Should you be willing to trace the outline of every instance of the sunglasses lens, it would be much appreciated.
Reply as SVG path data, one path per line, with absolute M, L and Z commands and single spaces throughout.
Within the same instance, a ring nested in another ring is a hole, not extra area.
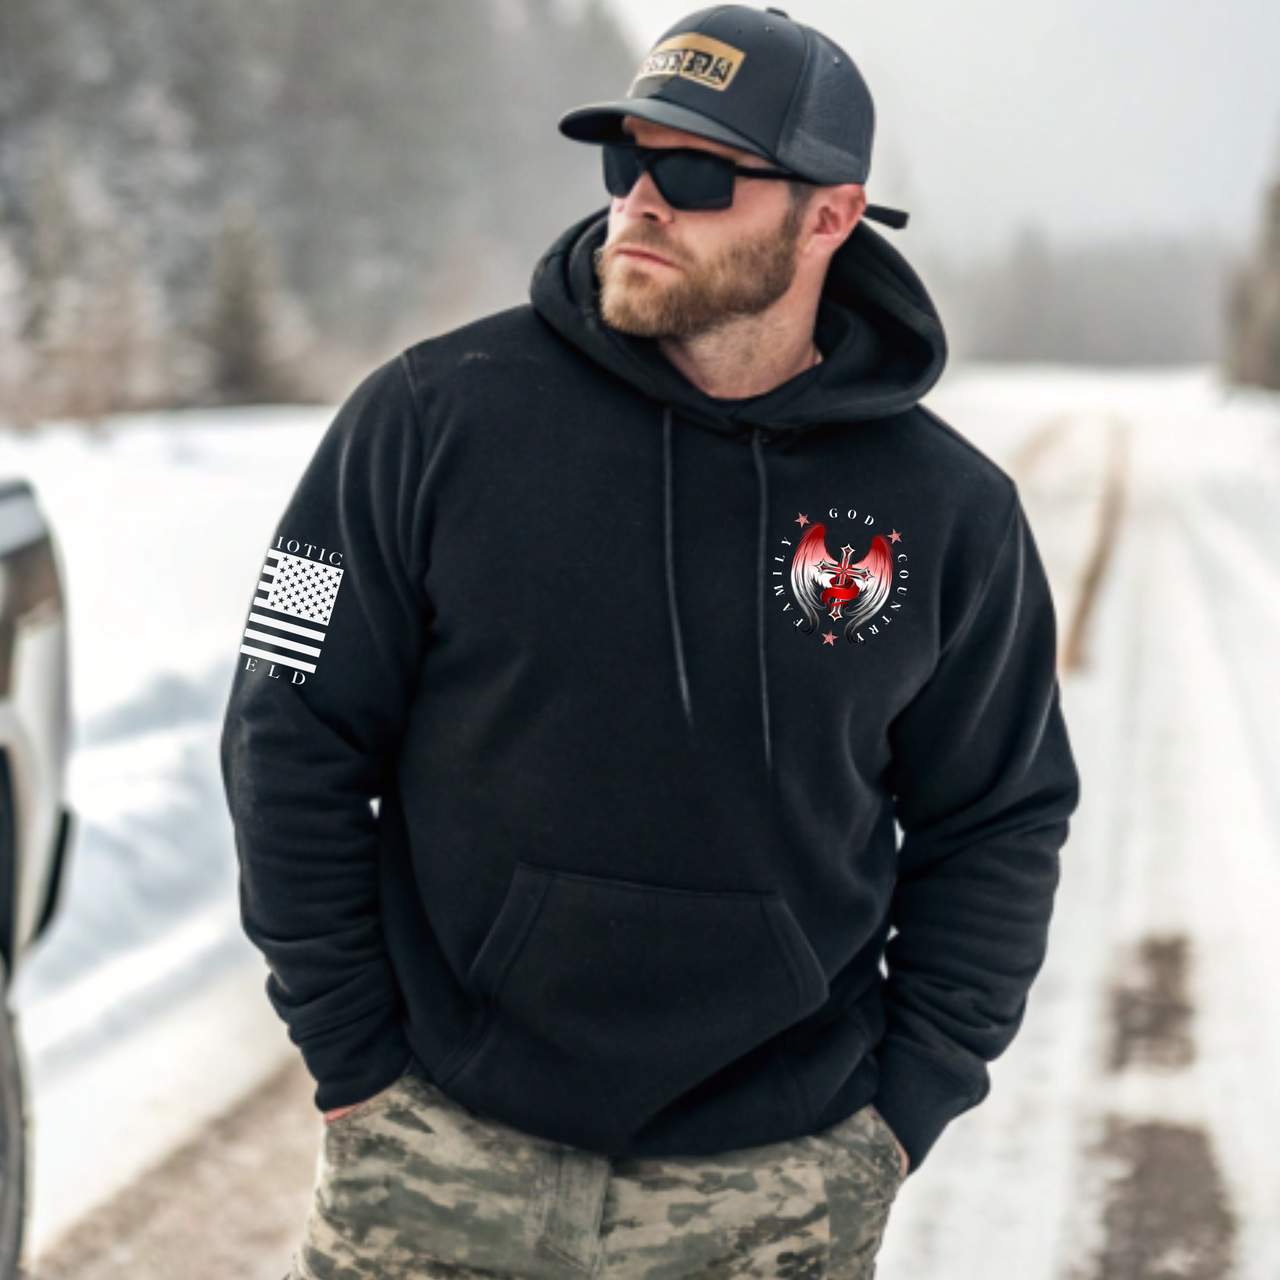
M 634 148 L 605 144 L 602 148 L 605 186 L 610 195 L 617 197 L 627 197 L 642 172 L 642 158 Z
M 651 171 L 661 194 L 673 208 L 685 210 L 710 210 L 727 208 L 732 204 L 734 188 L 734 169 L 732 160 L 706 152 L 674 149 L 652 161 Z
M 733 203 L 734 169 L 732 160 L 706 152 L 675 149 L 644 149 L 626 145 L 604 144 L 602 148 L 605 186 L 611 196 L 622 198 L 628 195 L 641 175 L 647 157 L 649 170 L 660 194 L 673 208 L 683 210 L 706 210 L 727 208 Z

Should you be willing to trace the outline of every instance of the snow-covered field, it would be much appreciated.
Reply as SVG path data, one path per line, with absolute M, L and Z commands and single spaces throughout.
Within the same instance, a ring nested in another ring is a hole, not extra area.
M 929 402 L 1017 477 L 1052 578 L 1064 641 L 1074 635 L 1076 664 L 1063 676 L 1069 723 L 1083 769 L 1085 798 L 1068 846 L 1049 956 L 1017 1041 L 993 1067 L 994 1090 L 983 1106 L 957 1120 L 898 1199 L 878 1273 L 885 1280 L 1097 1280 L 1170 1275 L 1276 1280 L 1280 1262 L 1280 1011 L 1272 991 L 1280 966 L 1280 679 L 1274 659 L 1280 628 L 1280 401 L 1260 395 L 1226 395 L 1204 370 L 1126 373 L 993 367 L 955 370 Z M 99 434 L 52 426 L 26 438 L 0 434 L 0 473 L 29 476 L 58 534 L 68 586 L 78 744 L 70 784 L 81 827 L 64 911 L 14 986 L 29 1058 L 34 1123 L 32 1253 L 253 1088 L 293 1052 L 261 991 L 265 968 L 240 934 L 235 909 L 235 862 L 217 768 L 217 732 L 260 553 L 331 411 L 274 409 L 116 418 Z M 1167 1258 L 1126 1271 L 1127 1223 L 1167 1214 Z M 1151 1152 L 1162 1171 L 1183 1162 L 1199 1207 L 1175 1213 L 1180 1184 L 1152 1194 L 1141 1173 Z
M 262 991 L 266 969 L 238 927 L 234 849 L 216 759 L 220 723 L 247 608 L 276 520 L 333 411 L 324 407 L 116 417 L 97 433 L 55 424 L 30 435 L 0 434 L 0 473 L 31 479 L 58 539 L 68 598 L 76 738 L 68 785 L 79 826 L 61 913 L 17 973 L 12 994 L 27 1054 L 32 1124 L 30 1250 L 34 1252 L 258 1084 L 294 1052 Z

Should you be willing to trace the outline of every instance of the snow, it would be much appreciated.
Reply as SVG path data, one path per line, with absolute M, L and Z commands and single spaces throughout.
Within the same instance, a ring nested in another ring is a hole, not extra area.
M 75 746 L 67 784 L 78 827 L 60 914 L 18 967 L 11 995 L 26 1052 L 34 1144 L 28 1246 L 33 1253 L 186 1139 L 296 1053 L 263 993 L 266 968 L 239 928 L 234 849 L 217 762 L 218 734 L 247 607 L 277 520 L 334 409 L 274 408 L 120 416 L 95 433 L 69 423 L 0 437 L 0 474 L 29 478 L 55 533 L 64 575 L 70 624 Z
M 955 369 L 928 403 L 1015 475 L 1051 577 L 1061 630 L 1076 616 L 1109 482 L 1122 486 L 1125 511 L 1085 639 L 1083 666 L 1063 675 L 1068 722 L 1083 772 L 1084 796 L 1066 851 L 1048 955 L 1014 1046 L 993 1065 L 990 1098 L 953 1123 L 895 1204 L 877 1275 L 886 1280 L 1048 1280 L 1091 1273 L 1113 1175 L 1094 1149 L 1108 1117 L 1160 1117 L 1205 1127 L 1238 1221 L 1234 1278 L 1275 1280 L 1280 1259 L 1280 1023 L 1270 985 L 1279 971 L 1280 675 L 1273 658 L 1280 631 L 1280 399 L 1225 390 L 1208 369 L 1115 371 L 977 366 Z M 249 1091 L 295 1052 L 263 995 L 264 966 L 238 930 L 233 847 L 216 764 L 217 732 L 258 565 L 281 510 L 333 409 L 271 409 L 118 417 L 97 435 L 59 424 L 28 436 L 0 435 L 0 473 L 29 476 L 58 534 L 68 585 L 78 746 L 69 783 L 81 825 L 64 912 L 18 975 L 14 991 L 30 1065 L 35 1153 L 33 1253 Z M 1182 1073 L 1107 1069 L 1110 987 L 1140 939 L 1155 932 L 1189 938 L 1197 1057 Z
M 60 423 L 26 435 L 0 434 L 0 474 L 30 478 L 55 533 L 64 575 L 71 640 L 71 680 L 75 730 L 68 791 L 80 825 L 63 911 L 19 970 L 13 1002 L 22 1011 L 121 948 L 149 939 L 187 912 L 234 895 L 232 844 L 216 763 L 218 728 L 259 563 L 284 504 L 333 411 L 325 408 L 273 408 L 118 417 L 97 433 Z
M 1237 1219 L 1234 1280 L 1270 1280 L 1280 1272 L 1280 1024 L 1272 990 L 1280 965 L 1280 936 L 1272 923 L 1280 892 L 1278 773 L 1280 689 L 1272 658 L 1280 631 L 1280 524 L 1273 505 L 1280 478 L 1280 400 L 1225 391 L 1206 370 L 1159 374 L 986 369 L 956 380 L 935 407 L 1007 458 L 1045 421 L 1066 420 L 1070 430 L 1022 488 L 1047 560 L 1066 564 L 1054 480 L 1077 465 L 1101 419 L 1121 433 L 1127 459 L 1125 513 L 1092 627 L 1086 667 L 1064 678 L 1065 710 L 1082 773 L 1083 799 L 1066 848 L 1046 963 L 1032 990 L 1026 1019 L 1009 1051 L 991 1066 L 993 1089 L 984 1104 L 954 1121 L 896 1204 L 876 1274 L 887 1280 L 1044 1280 L 1093 1275 L 1115 1172 L 1099 1149 L 1108 1119 L 1157 1120 L 1205 1128 Z M 1195 1060 L 1184 1070 L 1108 1069 L 1111 987 L 1141 938 L 1181 934 L 1190 941 Z

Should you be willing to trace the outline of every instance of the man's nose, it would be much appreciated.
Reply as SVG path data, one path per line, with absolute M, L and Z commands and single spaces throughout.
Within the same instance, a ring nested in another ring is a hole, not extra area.
M 661 222 L 670 222 L 674 212 L 659 191 L 649 171 L 645 169 L 641 174 L 629 193 L 624 197 L 615 197 L 614 206 L 616 211 L 632 218 L 644 218 Z

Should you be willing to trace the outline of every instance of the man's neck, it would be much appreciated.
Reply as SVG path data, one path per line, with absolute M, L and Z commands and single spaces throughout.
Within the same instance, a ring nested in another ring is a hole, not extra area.
M 710 397 L 739 399 L 764 394 L 815 365 L 822 358 L 814 342 L 814 317 L 809 315 L 807 324 L 771 310 L 757 316 L 735 317 L 712 331 L 684 339 L 659 339 L 659 348 L 687 379 Z

